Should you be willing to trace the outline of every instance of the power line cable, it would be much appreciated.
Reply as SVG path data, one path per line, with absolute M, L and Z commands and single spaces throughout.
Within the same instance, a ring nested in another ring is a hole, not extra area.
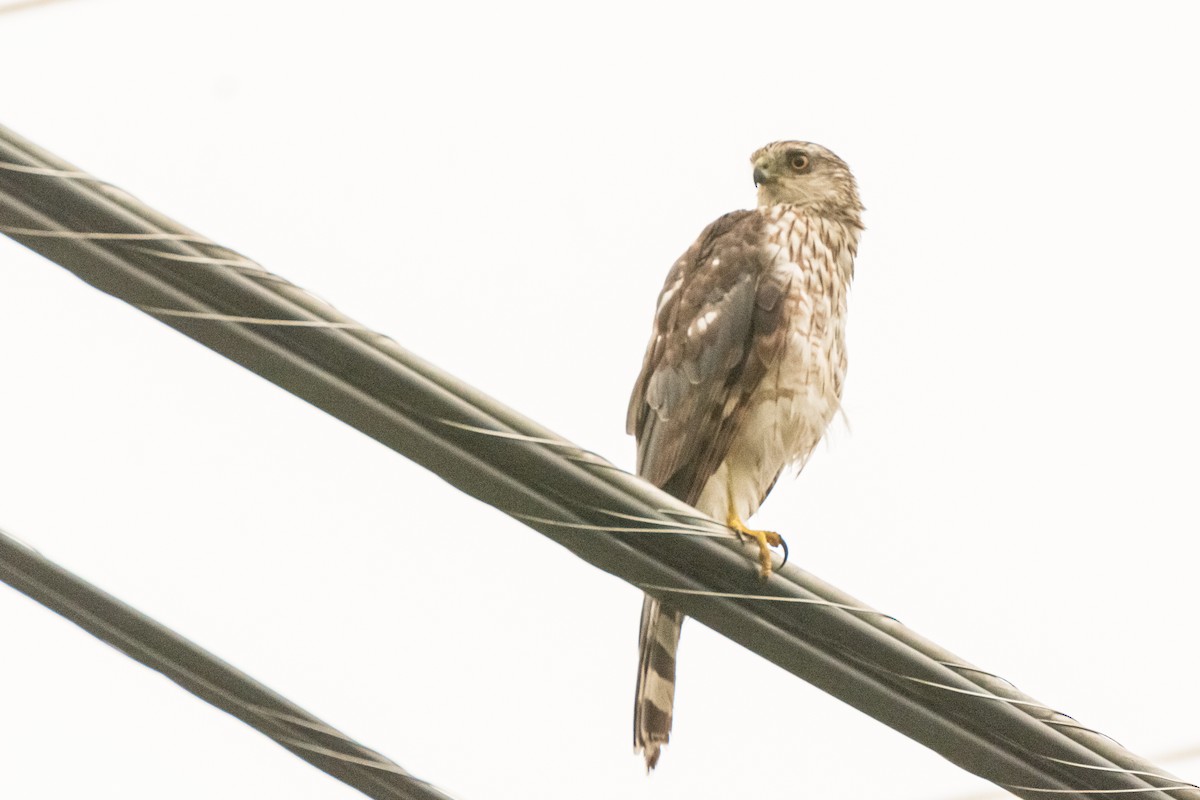
M 0 529 L 0 580 L 64 617 L 131 658 L 159 672 L 188 691 L 246 723 L 305 761 L 369 796 L 381 800 L 451 800 L 447 794 L 413 776 L 387 758 L 357 742 L 190 641 L 49 560 Z

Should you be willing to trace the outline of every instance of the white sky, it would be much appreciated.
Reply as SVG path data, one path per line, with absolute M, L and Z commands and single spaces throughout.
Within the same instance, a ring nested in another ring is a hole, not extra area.
M 848 417 L 797 480 L 777 486 L 758 521 L 787 535 L 797 563 L 1146 756 L 1198 747 L 1197 620 L 1200 280 L 1195 231 L 1200 163 L 1195 26 L 1183 3 L 912 4 L 908 3 L 574 4 L 76 0 L 0 15 L 2 123 L 214 239 L 232 246 L 572 440 L 631 468 L 633 443 L 623 432 L 625 406 L 665 270 L 712 217 L 754 203 L 747 155 L 767 140 L 802 137 L 831 146 L 855 169 L 869 211 L 851 307 Z M 505 798 L 879 797 L 948 800 L 987 793 L 984 782 L 693 622 L 684 627 L 674 737 L 650 779 L 629 744 L 640 594 L 301 401 L 3 238 L 0 242 L 0 526 L 462 800 Z M 359 795 L 11 590 L 0 589 L 0 797 L 349 798 Z M 1200 759 L 1167 765 L 1196 781 Z

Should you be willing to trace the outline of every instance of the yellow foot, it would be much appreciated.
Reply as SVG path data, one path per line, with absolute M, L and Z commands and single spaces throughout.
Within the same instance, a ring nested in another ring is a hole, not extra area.
M 727 525 L 740 535 L 752 538 L 758 543 L 760 553 L 760 574 L 762 579 L 766 579 L 772 574 L 771 547 L 784 547 L 784 562 L 787 558 L 787 545 L 777 532 L 748 529 L 736 514 L 731 512 L 727 518 Z

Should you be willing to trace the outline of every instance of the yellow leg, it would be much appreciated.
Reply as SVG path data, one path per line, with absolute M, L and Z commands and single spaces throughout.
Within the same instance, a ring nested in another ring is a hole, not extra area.
M 777 532 L 748 529 L 731 506 L 725 523 L 738 534 L 750 537 L 757 541 L 760 553 L 760 573 L 763 580 L 767 579 L 772 574 L 771 547 L 784 546 L 786 551 L 786 547 L 781 536 Z

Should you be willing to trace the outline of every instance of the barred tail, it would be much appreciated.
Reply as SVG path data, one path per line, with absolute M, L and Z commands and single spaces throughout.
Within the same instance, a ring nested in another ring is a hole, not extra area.
M 641 751 L 645 757 L 648 773 L 656 765 L 662 745 L 668 743 L 671 726 L 675 684 L 676 654 L 684 613 L 661 604 L 658 600 L 648 595 L 644 599 L 639 636 L 639 667 L 635 699 L 634 724 L 634 740 L 635 752 Z

